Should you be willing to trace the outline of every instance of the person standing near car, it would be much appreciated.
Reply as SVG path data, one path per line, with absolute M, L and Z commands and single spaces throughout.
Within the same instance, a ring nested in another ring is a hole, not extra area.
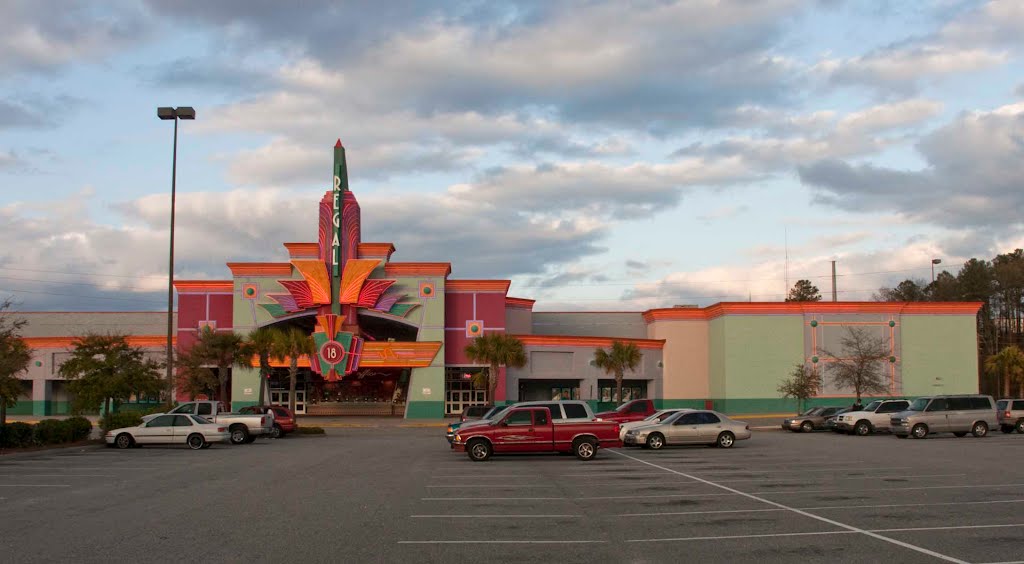
M 855 402 L 851 407 L 850 412 L 856 411 L 861 411 L 863 410 L 863 406 L 860 400 L 859 399 L 855 401 Z

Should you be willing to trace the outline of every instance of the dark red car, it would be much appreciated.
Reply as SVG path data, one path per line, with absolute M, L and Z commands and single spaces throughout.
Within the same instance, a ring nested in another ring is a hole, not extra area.
M 596 417 L 602 420 L 623 423 L 642 420 L 651 415 L 656 411 L 653 401 L 649 399 L 635 399 L 627 402 L 618 407 L 616 410 L 597 413 Z
M 273 417 L 274 425 L 273 430 L 270 434 L 270 438 L 280 438 L 289 433 L 296 431 L 298 427 L 297 421 L 294 415 L 287 407 L 274 405 L 275 406 L 252 406 L 243 408 L 239 410 L 240 413 L 271 414 Z

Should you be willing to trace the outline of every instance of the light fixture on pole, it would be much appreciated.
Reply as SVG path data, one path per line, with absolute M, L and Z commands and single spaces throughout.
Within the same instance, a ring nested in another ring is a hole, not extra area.
M 931 269 L 932 281 L 934 284 L 935 278 L 935 265 L 940 264 L 941 264 L 941 259 L 935 258 L 931 260 Z
M 174 120 L 174 128 L 172 162 L 171 205 L 170 223 L 169 266 L 167 317 L 166 374 L 168 391 L 170 395 L 173 391 L 173 293 L 174 237 L 176 190 L 176 164 L 177 142 L 178 120 L 195 120 L 195 110 L 191 107 L 158 107 L 157 111 L 158 117 L 162 120 Z M 169 396 L 168 401 L 174 401 Z

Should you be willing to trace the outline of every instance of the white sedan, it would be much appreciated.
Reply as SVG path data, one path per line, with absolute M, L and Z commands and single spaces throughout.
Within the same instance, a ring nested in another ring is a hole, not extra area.
M 692 409 L 684 408 L 678 408 L 676 409 L 666 409 L 657 411 L 643 420 L 624 423 L 620 426 L 620 432 L 619 434 L 620 440 L 624 440 L 626 432 L 632 429 L 648 425 L 660 423 L 670 416 L 682 411 L 692 411 Z
M 226 426 L 215 424 L 200 416 L 190 415 L 174 415 L 168 414 L 159 416 L 138 426 L 111 430 L 106 433 L 105 440 L 108 445 L 115 446 L 122 449 L 144 444 L 184 444 L 193 449 L 207 448 L 214 442 L 229 442 L 230 434 Z

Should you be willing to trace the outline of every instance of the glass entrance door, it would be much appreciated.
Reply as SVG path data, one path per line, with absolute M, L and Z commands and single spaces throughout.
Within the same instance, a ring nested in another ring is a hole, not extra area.
M 271 405 L 276 405 L 288 407 L 290 403 L 290 392 L 286 389 L 270 389 L 270 401 Z M 304 415 L 306 412 L 306 390 L 302 387 L 297 387 L 295 401 L 295 415 Z

